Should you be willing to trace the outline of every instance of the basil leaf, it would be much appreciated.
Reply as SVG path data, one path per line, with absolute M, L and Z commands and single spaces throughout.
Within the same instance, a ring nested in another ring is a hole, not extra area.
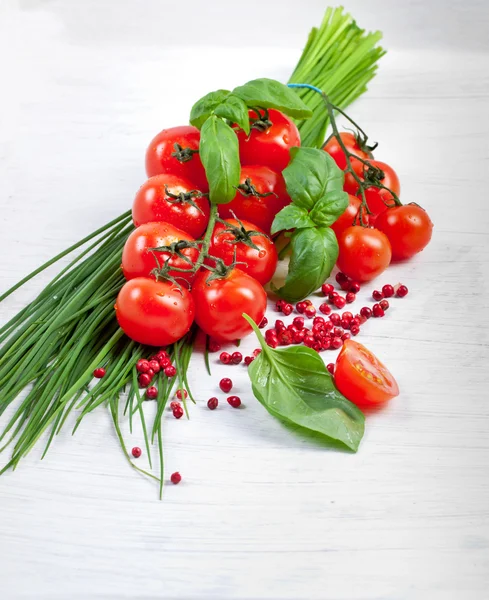
M 342 190 L 341 192 L 334 192 L 316 202 L 309 214 L 309 218 L 317 225 L 327 227 L 331 225 L 341 216 L 348 206 L 348 194 Z
M 290 302 L 296 302 L 306 297 L 320 287 L 330 274 L 336 262 L 338 255 L 338 244 L 334 231 L 327 227 L 300 229 L 293 234 L 290 246 L 292 254 L 289 264 L 288 273 L 284 286 L 274 290 L 281 297 Z
M 202 98 L 193 105 L 190 116 L 190 123 L 200 129 L 208 118 L 219 105 L 226 100 L 230 93 L 228 90 L 216 90 L 218 91 L 211 92 Z
M 254 329 L 262 346 L 262 351 L 248 367 L 248 371 L 254 395 L 272 415 L 287 422 L 321 434 L 330 440 L 337 441 L 356 452 L 364 433 L 365 421 L 363 413 L 340 393 L 336 389 L 323 361 L 316 351 L 302 346 L 291 347 L 277 350 L 270 348 L 265 342 L 258 328 L 247 315 L 243 315 Z
M 236 188 L 239 184 L 240 172 L 240 166 L 237 136 L 231 127 L 219 117 L 212 115 L 205 122 L 202 128 L 199 151 L 209 185 L 209 196 L 211 202 L 217 204 L 230 202 L 236 196 Z
M 227 119 L 236 124 L 248 135 L 250 131 L 250 124 L 248 108 L 244 101 L 233 94 L 230 94 L 225 100 L 214 109 L 214 114 L 222 118 Z
M 309 107 L 304 103 L 297 93 L 283 84 L 275 80 L 266 78 L 251 81 L 234 89 L 232 93 L 240 98 L 250 107 L 273 108 L 277 109 L 292 117 L 300 119 L 304 119 L 312 117 L 313 113 Z
M 293 204 L 284 207 L 275 217 L 271 229 L 271 234 L 274 234 L 280 231 L 298 228 L 304 228 L 315 227 L 315 223 L 309 216 L 308 211 Z
M 291 149 L 291 162 L 283 172 L 288 193 L 295 204 L 310 211 L 318 201 L 333 193 L 343 191 L 344 175 L 330 155 L 321 149 L 295 147 Z

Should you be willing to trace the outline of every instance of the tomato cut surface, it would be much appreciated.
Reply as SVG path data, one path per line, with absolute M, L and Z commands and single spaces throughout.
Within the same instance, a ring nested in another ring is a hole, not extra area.
M 374 406 L 386 402 L 399 394 L 398 384 L 387 368 L 364 345 L 352 340 L 346 340 L 337 358 L 334 375 L 335 384 L 338 389 L 348 400 L 361 407 Z

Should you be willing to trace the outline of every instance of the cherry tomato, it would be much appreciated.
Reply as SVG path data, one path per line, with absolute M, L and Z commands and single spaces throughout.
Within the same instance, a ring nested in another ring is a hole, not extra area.
M 129 280 L 138 277 L 151 277 L 151 271 L 157 267 L 156 256 L 159 266 L 163 266 L 168 258 L 170 258 L 169 265 L 177 269 L 191 270 L 193 265 L 197 260 L 199 255 L 199 249 L 190 247 L 180 249 L 181 254 L 189 259 L 191 263 L 175 254 L 168 252 L 150 252 L 150 248 L 169 246 L 184 241 L 191 242 L 195 241 L 190 235 L 170 224 L 162 222 L 151 222 L 141 225 L 130 234 L 125 244 L 122 255 L 122 267 L 125 278 Z M 195 275 L 191 273 L 183 273 L 179 271 L 170 271 L 169 275 L 175 278 L 182 278 L 191 283 Z
M 259 111 L 263 120 L 257 121 L 249 136 L 240 129 L 237 134 L 239 143 L 240 161 L 242 165 L 265 165 L 280 173 L 286 168 L 290 160 L 290 149 L 295 146 L 300 146 L 300 136 L 298 128 L 288 116 L 275 109 L 269 109 L 267 118 L 265 111 Z M 257 114 L 249 110 L 250 121 L 257 120 Z M 262 123 L 265 130 L 257 128 Z
M 146 152 L 146 170 L 148 177 L 165 173 L 169 173 L 189 180 L 194 187 L 204 192 L 208 192 L 208 185 L 204 169 L 198 152 L 200 140 L 200 131 L 193 126 L 188 125 L 165 129 L 156 135 L 151 142 Z
M 331 155 L 340 169 L 345 170 L 347 165 L 345 154 L 337 140 L 333 135 L 328 141 L 323 148 L 327 153 Z M 359 141 L 353 133 L 347 132 L 341 132 L 340 137 L 347 150 L 351 153 L 364 159 L 369 159 L 369 153 L 361 148 Z
M 240 269 L 257 280 L 260 284 L 264 285 L 271 280 L 277 266 L 278 256 L 274 244 L 264 232 L 248 221 L 238 221 L 234 219 L 228 219 L 227 224 L 217 223 L 212 234 L 209 251 L 210 255 L 222 259 L 226 265 L 231 265 L 235 255 L 237 263 L 243 263 L 238 265 Z M 253 248 L 251 244 L 255 245 L 258 249 Z
M 118 323 L 125 333 L 133 340 L 140 343 L 155 346 L 165 346 L 173 343 L 185 335 L 189 330 L 194 319 L 194 303 L 190 292 L 167 281 L 158 281 L 148 278 L 139 277 L 126 282 L 119 292 L 115 307 Z
M 331 226 L 335 233 L 338 240 L 344 230 L 350 227 L 354 224 L 358 225 L 360 224 L 359 215 L 360 208 L 362 204 L 361 200 L 357 197 L 349 194 L 349 202 L 348 206 L 342 214 Z M 369 216 L 364 207 L 362 210 L 362 220 L 364 225 L 369 226 Z
M 393 204 L 394 200 L 393 195 L 386 190 L 372 187 L 366 189 L 365 194 L 368 207 L 372 214 L 370 218 L 370 223 L 373 224 L 377 216 L 388 208 L 386 204 Z M 390 166 L 383 162 L 369 159 L 368 163 L 380 169 L 384 175 L 380 182 L 391 190 L 398 196 L 400 195 L 400 184 L 399 179 L 396 173 Z M 345 178 L 344 189 L 348 194 L 359 195 L 359 186 L 351 173 L 345 173 Z M 364 180 L 364 169 L 365 165 L 360 161 L 352 159 L 351 164 L 354 171 L 361 180 Z
M 355 281 L 363 282 L 371 280 L 381 274 L 391 262 L 391 249 L 389 241 L 386 235 L 377 229 L 352 226 L 343 231 L 338 241 L 339 247 L 339 254 L 337 262 L 338 267 L 342 272 Z
M 240 186 L 235 197 L 230 203 L 219 205 L 219 214 L 221 218 L 226 219 L 236 217 L 253 223 L 268 234 L 276 214 L 291 201 L 287 193 L 284 180 L 281 174 L 274 171 L 268 167 L 255 165 L 242 167 L 240 178 Z
M 132 213 L 134 223 L 136 227 L 146 222 L 165 221 L 186 232 L 197 240 L 205 230 L 208 222 L 210 213 L 209 202 L 206 197 L 193 194 L 191 198 L 184 198 L 195 189 L 190 181 L 172 174 L 161 174 L 150 178 L 143 184 L 137 193 L 133 204 Z
M 384 365 L 363 345 L 353 340 L 346 340 L 338 356 L 335 367 L 334 376 L 335 384 L 338 389 L 348 400 L 361 407 L 378 405 L 391 399 L 399 394 L 399 390 L 396 380 Z
M 210 280 L 212 274 L 206 270 L 202 270 L 196 277 L 192 291 L 195 305 L 195 319 L 200 328 L 214 339 L 231 341 L 242 338 L 252 332 L 251 328 L 242 316 L 243 312 L 247 314 L 258 324 L 262 321 L 266 311 L 267 297 L 265 291 L 259 282 L 238 268 L 234 268 L 224 278 Z
M 376 227 L 386 234 L 390 242 L 392 249 L 392 256 L 393 260 L 401 260 L 410 258 L 425 248 L 430 241 L 432 236 L 433 225 L 426 211 L 416 204 L 407 204 L 409 205 L 398 206 L 390 209 L 381 214 L 376 221 Z

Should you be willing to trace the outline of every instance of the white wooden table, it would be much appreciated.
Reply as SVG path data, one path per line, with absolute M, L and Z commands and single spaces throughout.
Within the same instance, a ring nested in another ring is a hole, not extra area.
M 213 365 L 214 377 L 205 376 L 201 356 L 192 362 L 191 383 L 200 401 L 189 421 L 166 419 L 165 444 L 168 471 L 180 470 L 183 483 L 166 487 L 163 503 L 158 501 L 155 487 L 129 470 L 120 451 L 107 414 L 102 409 L 87 420 L 74 438 L 66 431 L 41 463 L 37 449 L 14 472 L 0 477 L 0 596 L 1 600 L 224 599 L 486 600 L 489 596 L 489 284 L 489 204 L 487 200 L 489 75 L 488 9 L 483 2 L 406 2 L 395 11 L 391 2 L 347 3 L 362 25 L 384 30 L 389 51 L 369 92 L 350 111 L 381 144 L 377 155 L 395 166 L 402 180 L 402 199 L 426 206 L 436 226 L 431 246 L 409 264 L 392 267 L 379 283 L 403 281 L 411 294 L 393 305 L 386 318 L 365 325 L 360 339 L 384 360 L 399 380 L 402 396 L 368 419 L 366 436 L 357 455 L 330 451 L 284 429 L 252 397 L 244 368 Z M 2 291 L 51 256 L 127 208 L 144 177 L 143 154 L 149 139 L 162 127 L 186 122 L 191 103 L 208 90 L 235 85 L 258 75 L 286 79 L 298 57 L 307 29 L 318 22 L 325 3 L 317 1 L 252 3 L 246 8 L 221 2 L 211 4 L 160 2 L 19 2 L 7 0 L 0 5 L 0 57 L 2 89 L 0 96 L 0 267 Z M 245 408 L 239 412 L 224 405 L 212 413 L 204 405 L 216 391 L 216 381 L 231 373 Z M 0 306 L 1 323 L 31 299 L 56 271 L 52 269 Z M 249 36 L 226 29 L 260 8 L 272 10 L 270 19 L 251 27 Z M 187 25 L 186 48 L 177 49 L 182 23 Z M 140 431 L 127 444 L 142 445 Z M 361 291 L 365 301 L 372 286 Z

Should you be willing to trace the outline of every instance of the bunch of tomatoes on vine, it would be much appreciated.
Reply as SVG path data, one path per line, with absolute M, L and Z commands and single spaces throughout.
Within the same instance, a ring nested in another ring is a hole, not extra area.
M 264 286 L 271 281 L 278 263 L 277 240 L 281 243 L 281 256 L 292 253 L 287 284 L 274 292 L 288 300 L 299 300 L 320 287 L 335 265 L 353 281 L 366 282 L 380 275 L 392 261 L 406 260 L 422 250 L 431 239 L 432 224 L 427 212 L 415 203 L 401 204 L 399 178 L 391 166 L 375 159 L 366 134 L 354 123 L 356 132 L 338 132 L 334 107 L 323 94 L 334 132 L 321 149 L 301 149 L 300 134 L 293 118 L 301 114 L 247 102 L 246 115 L 236 113 L 230 95 L 214 100 L 212 93 L 192 109 L 191 124 L 162 130 L 151 142 L 146 153 L 147 180 L 137 192 L 132 209 L 135 230 L 129 235 L 122 254 L 122 270 L 127 281 L 117 297 L 116 314 L 120 326 L 132 340 L 152 346 L 167 346 L 182 338 L 195 323 L 215 341 L 236 341 L 253 331 L 242 315 L 246 312 L 257 325 L 263 320 L 268 302 Z M 238 172 L 229 157 L 234 151 L 239 158 Z M 314 244 L 320 243 L 326 256 L 315 254 Z M 301 244 L 313 251 L 311 255 L 301 251 Z M 311 273 L 319 273 L 320 280 L 311 279 Z M 205 150 L 201 139 L 207 135 Z M 322 153 L 321 162 L 314 153 Z M 321 261 L 321 269 L 314 262 Z
M 424 249 L 431 240 L 433 225 L 427 212 L 416 203 L 404 205 L 400 202 L 400 183 L 398 175 L 388 163 L 373 159 L 372 147 L 368 147 L 367 138 L 362 133 L 341 132 L 337 135 L 332 135 L 323 148 L 332 156 L 339 167 L 345 171 L 344 189 L 348 194 L 349 200 L 348 207 L 332 226 L 337 236 L 340 250 L 337 263 L 339 268 L 352 279 L 359 281 L 369 281 L 382 273 L 390 263 L 409 259 Z

